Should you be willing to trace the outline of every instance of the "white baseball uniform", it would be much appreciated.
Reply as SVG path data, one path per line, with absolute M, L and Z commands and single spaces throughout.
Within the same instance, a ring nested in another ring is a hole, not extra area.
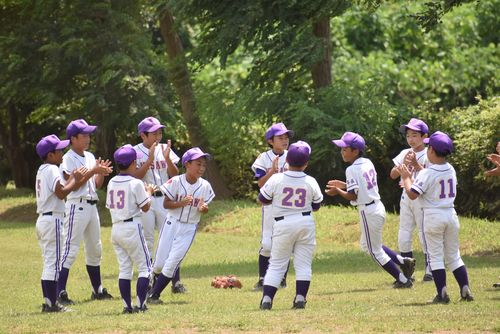
M 179 201 L 190 195 L 193 197 L 192 204 L 187 206 L 169 210 L 168 215 L 160 233 L 158 245 L 155 255 L 153 270 L 156 274 L 161 272 L 166 277 L 172 278 L 174 273 L 187 253 L 195 237 L 197 225 L 200 220 L 201 214 L 198 207 L 203 200 L 207 205 L 214 199 L 215 195 L 209 182 L 200 177 L 194 184 L 190 184 L 187 180 L 185 174 L 174 176 L 159 188 L 171 201 Z
M 445 269 L 445 262 L 451 271 L 452 271 L 464 265 L 459 252 L 459 241 L 458 237 L 459 225 L 458 217 L 454 208 L 454 201 L 456 196 L 457 182 L 455 170 L 451 164 L 446 163 L 444 164 L 434 164 L 423 170 L 419 174 L 412 185 L 411 190 L 419 194 L 418 200 L 423 210 L 424 217 L 423 222 L 424 239 L 427 249 L 431 270 Z
M 119 174 L 111 179 L 108 184 L 106 206 L 110 211 L 113 225 L 111 235 L 112 244 L 113 244 L 119 265 L 119 279 L 131 280 L 133 276 L 133 264 L 135 263 L 138 269 L 138 277 L 150 278 L 150 260 L 149 253 L 143 232 L 141 221 L 143 215 L 141 208 L 152 200 L 146 192 L 143 182 L 129 175 Z
M 362 250 L 369 254 L 381 267 L 390 261 L 390 258 L 382 248 L 382 232 L 385 221 L 385 208 L 380 199 L 377 180 L 377 174 L 373 164 L 368 158 L 360 157 L 353 162 L 353 164 L 346 169 L 346 191 L 357 193 L 357 199 L 350 204 L 357 206 L 360 217 L 360 224 L 361 234 L 360 243 Z
M 88 181 L 79 188 L 68 194 L 66 202 L 65 213 L 64 228 L 63 232 L 64 238 L 64 250 L 60 266 L 69 269 L 74 262 L 78 253 L 81 241 L 84 240 L 86 260 L 86 264 L 90 266 L 99 266 L 101 261 L 102 247 L 100 235 L 100 222 L 97 207 L 98 196 L 96 192 L 96 186 L 94 177 L 91 177 Z M 96 159 L 92 153 L 85 151 L 83 157 L 71 149 L 63 155 L 63 161 L 60 167 L 61 171 L 69 175 L 74 170 L 83 166 L 90 170 L 96 165 Z
M 272 175 L 261 189 L 260 194 L 267 200 L 272 200 L 272 204 L 267 206 L 271 208 L 271 215 L 274 221 L 270 262 L 264 280 L 264 284 L 278 288 L 287 269 L 292 252 L 294 256 L 294 266 L 297 280 L 310 282 L 312 274 L 312 258 L 316 243 L 315 232 L 315 222 L 311 214 L 313 203 L 320 204 L 323 199 L 320 187 L 315 179 L 303 172 L 295 171 L 286 171 L 286 172 Z
M 167 215 L 167 211 L 163 206 L 163 195 L 161 191 L 153 193 L 153 197 L 150 210 L 148 212 L 144 213 L 141 219 L 144 229 L 144 233 L 151 256 L 154 249 L 154 244 L 155 228 L 160 231 Z M 155 149 L 153 163 L 147 171 L 142 180 L 147 183 L 155 185 L 159 187 L 172 177 L 168 175 L 167 168 L 167 163 L 162 151 L 162 146 L 167 144 L 159 144 Z M 138 168 L 145 164 L 149 156 L 149 149 L 145 147 L 143 143 L 141 143 L 133 147 L 137 152 L 142 154 L 142 157 L 136 160 L 137 166 Z M 179 157 L 171 149 L 169 156 L 171 161 L 176 164 L 180 161 Z
M 36 232 L 39 245 L 41 249 L 44 262 L 41 280 L 57 281 L 60 267 L 61 245 L 61 232 L 63 225 L 63 220 L 65 207 L 64 202 L 55 195 L 55 190 L 58 183 L 63 183 L 58 166 L 44 162 L 39 168 L 36 177 L 36 194 L 37 212 L 39 215 L 36 222 Z
M 403 190 L 400 202 L 400 218 L 398 239 L 399 249 L 401 253 L 413 252 L 412 243 L 412 235 L 416 226 L 418 229 L 418 234 L 420 242 L 425 254 L 425 246 L 423 242 L 423 233 L 422 226 L 423 216 L 421 208 L 418 201 L 413 201 L 409 199 L 404 190 Z M 425 149 L 419 152 L 415 152 L 417 162 L 425 168 L 429 167 L 429 163 L 427 159 L 427 147 Z M 413 149 L 409 148 L 400 152 L 393 160 L 395 166 L 399 166 L 404 163 L 404 157 Z M 413 169 L 412 174 L 412 178 L 415 179 L 419 172 Z
M 261 247 L 259 253 L 263 256 L 269 257 L 271 252 L 271 236 L 272 238 L 274 220 L 272 216 L 272 205 L 267 205 L 262 207 L 262 218 Z M 272 149 L 259 155 L 251 167 L 255 175 L 256 179 L 259 179 L 267 173 L 272 167 L 273 161 L 277 156 Z M 285 150 L 283 154 L 279 158 L 278 162 L 279 174 L 289 169 L 286 160 L 287 150 Z

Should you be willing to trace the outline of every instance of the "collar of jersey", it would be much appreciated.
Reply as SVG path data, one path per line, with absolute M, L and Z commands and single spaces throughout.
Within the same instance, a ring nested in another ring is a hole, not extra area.
M 293 177 L 302 177 L 306 175 L 304 171 L 292 171 L 288 170 L 284 172 L 285 175 Z
M 362 157 L 358 157 L 352 164 L 352 165 L 356 165 L 364 163 L 364 158 Z
M 449 169 L 450 167 L 449 163 L 447 162 L 443 164 L 433 164 L 428 167 L 430 169 L 436 170 L 439 171 L 444 171 Z

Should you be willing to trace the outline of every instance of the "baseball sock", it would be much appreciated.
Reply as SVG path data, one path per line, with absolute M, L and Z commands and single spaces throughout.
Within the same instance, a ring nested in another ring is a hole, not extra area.
M 465 286 L 469 286 L 468 276 L 467 271 L 465 266 L 461 266 L 453 271 L 453 273 L 458 284 L 459 284 L 461 293 L 461 296 L 463 296 L 463 291 Z
M 270 257 L 262 256 L 264 255 L 259 255 L 259 279 L 263 279 L 264 278 L 267 271 L 269 265 L 269 261 Z
M 165 288 L 171 280 L 172 278 L 167 277 L 162 273 L 160 273 L 153 288 L 151 292 L 151 295 L 154 295 L 159 297 L 161 293 Z
M 433 270 L 432 273 L 437 292 L 438 295 L 442 297 L 442 292 L 443 290 L 446 286 L 446 273 L 445 269 L 439 269 L 437 270 Z
M 309 288 L 310 285 L 310 281 L 297 280 L 296 283 L 296 295 L 300 295 L 304 297 L 304 299 L 306 298 Z
M 50 301 L 50 306 L 52 306 L 56 304 L 57 296 L 57 281 L 53 281 L 47 280 L 45 282 L 45 287 L 47 295 L 47 297 Z
M 145 277 L 139 277 L 137 281 L 136 289 L 137 301 L 137 306 L 141 308 L 142 308 L 145 302 L 147 294 L 147 290 L 149 282 L 149 279 Z
M 394 261 L 391 260 L 381 267 L 397 280 L 403 282 L 401 283 L 406 283 L 407 279 L 404 276 L 400 271 Z
M 127 308 L 132 308 L 131 301 L 131 280 L 123 279 L 119 279 L 119 288 L 121 296 Z
M 66 290 L 66 287 L 69 274 L 69 268 L 62 267 L 59 273 L 59 275 L 57 283 L 57 293 L 58 295 L 61 291 Z
M 92 266 L 88 265 L 86 266 L 93 290 L 95 294 L 101 293 L 100 288 L 102 289 L 101 284 L 100 266 Z
M 172 280 L 172 285 L 175 285 L 179 280 L 180 282 L 180 267 L 178 267 L 174 273 Z
M 398 264 L 403 264 L 403 258 L 391 249 L 384 245 L 382 247 L 384 251 L 391 259 L 393 261 Z
M 267 296 L 268 297 L 271 299 L 271 303 L 277 291 L 277 288 L 269 285 L 264 285 L 263 288 L 263 298 Z
M 404 257 L 414 258 L 413 257 L 413 252 L 411 251 L 409 252 L 401 252 L 400 256 L 401 254 L 401 257 L 405 258 Z

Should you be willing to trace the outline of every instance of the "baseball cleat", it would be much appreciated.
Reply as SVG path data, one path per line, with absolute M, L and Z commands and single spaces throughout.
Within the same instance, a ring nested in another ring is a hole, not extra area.
M 463 289 L 466 290 L 462 292 L 461 295 L 461 301 L 465 301 L 469 302 L 474 300 L 474 298 L 469 288 L 468 287 Z
M 66 312 L 70 310 L 68 309 L 59 303 L 57 302 L 55 303 L 57 304 L 50 306 L 46 304 L 42 304 L 42 313 L 49 313 L 62 312 Z
M 91 299 L 92 300 L 100 300 L 113 299 L 113 296 L 109 294 L 106 288 L 103 288 L 101 293 L 97 293 L 92 292 Z
M 432 301 L 433 304 L 448 304 L 450 301 L 450 299 L 447 293 L 445 293 L 444 296 L 438 295 L 436 295 Z
M 286 288 L 287 286 L 286 280 L 284 277 L 280 283 L 280 286 L 278 287 L 282 288 Z
M 67 292 L 64 290 L 61 290 L 57 299 L 57 303 L 58 302 L 63 305 L 72 305 L 75 303 L 70 299 L 69 298 Z
M 398 280 L 393 284 L 393 288 L 397 289 L 401 289 L 410 288 L 413 286 L 411 279 L 408 279 L 406 283 L 402 283 L 402 282 Z
M 124 306 L 122 313 L 123 314 L 130 314 L 135 313 L 133 308 L 125 307 Z
M 159 305 L 163 304 L 163 302 L 164 301 L 160 300 L 160 295 L 153 294 L 149 296 L 148 295 L 147 302 L 148 304 Z
M 500 288 L 500 283 L 494 283 L 493 286 L 495 288 Z
M 303 300 L 304 301 L 294 301 L 292 309 L 305 309 L 305 304 L 306 306 L 307 301 Z
M 176 294 L 180 294 L 187 293 L 187 290 L 183 284 L 179 281 L 172 285 L 171 289 L 172 293 Z
M 426 282 L 428 282 L 433 281 L 433 277 L 432 274 L 428 273 L 426 273 L 423 277 L 423 281 Z
M 133 307 L 135 308 L 133 309 L 135 313 L 143 313 L 147 311 L 148 309 L 145 303 L 142 307 L 137 306 Z
M 406 278 L 411 279 L 415 269 L 416 260 L 413 258 L 409 258 L 405 257 L 403 261 L 403 264 L 400 265 L 401 270 L 403 273 Z
M 263 310 L 271 310 L 272 308 L 272 303 L 270 302 L 262 302 L 260 306 L 260 309 Z
M 263 279 L 259 279 L 259 281 L 254 285 L 253 290 L 254 291 L 256 292 L 264 290 L 263 289 Z

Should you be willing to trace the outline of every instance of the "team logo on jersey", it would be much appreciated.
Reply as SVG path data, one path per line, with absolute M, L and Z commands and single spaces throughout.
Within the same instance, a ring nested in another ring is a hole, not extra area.
M 173 179 L 174 178 L 171 178 L 165 183 L 168 184 L 172 183 Z

